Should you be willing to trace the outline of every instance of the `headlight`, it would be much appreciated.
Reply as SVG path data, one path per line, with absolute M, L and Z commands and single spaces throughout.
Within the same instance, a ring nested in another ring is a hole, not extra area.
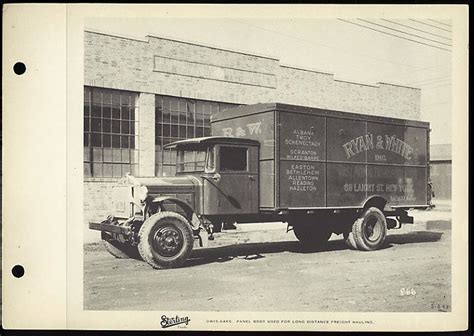
M 143 202 L 147 198 L 148 194 L 148 190 L 146 186 L 140 185 L 142 186 L 135 186 L 134 189 L 134 197 Z

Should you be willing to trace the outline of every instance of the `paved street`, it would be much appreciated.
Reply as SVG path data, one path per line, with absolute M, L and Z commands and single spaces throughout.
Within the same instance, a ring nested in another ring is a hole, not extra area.
M 212 247 L 193 251 L 192 257 L 183 268 L 168 270 L 154 270 L 144 262 L 130 259 L 116 259 L 110 255 L 98 244 L 85 245 L 84 268 L 84 309 L 97 310 L 144 310 L 257 311 L 339 311 L 343 312 L 370 311 L 382 312 L 437 311 L 449 311 L 451 302 L 451 234 L 445 225 L 432 225 L 446 222 L 450 214 L 433 211 L 419 213 L 418 218 L 438 218 L 438 221 L 419 220 L 413 225 L 407 225 L 401 230 L 390 230 L 384 249 L 371 252 L 352 251 L 347 248 L 342 240 L 342 236 L 333 235 L 324 251 L 308 253 L 302 250 L 292 232 L 286 233 L 286 225 L 279 223 L 238 226 L 237 230 L 233 230 L 218 234 L 216 240 L 211 242 Z

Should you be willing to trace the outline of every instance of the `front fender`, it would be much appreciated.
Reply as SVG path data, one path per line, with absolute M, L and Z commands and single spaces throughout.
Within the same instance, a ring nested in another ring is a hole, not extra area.
M 159 196 L 152 199 L 150 203 L 158 203 L 158 204 L 166 202 L 173 203 L 179 206 L 185 213 L 186 217 L 188 220 L 193 230 L 198 230 L 200 226 L 201 222 L 196 213 L 194 209 L 186 202 L 180 199 L 174 197 L 168 196 Z

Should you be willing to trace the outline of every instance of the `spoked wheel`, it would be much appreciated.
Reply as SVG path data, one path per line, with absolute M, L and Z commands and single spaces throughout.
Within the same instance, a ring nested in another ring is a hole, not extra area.
M 375 207 L 371 207 L 365 211 L 363 215 L 354 222 L 352 229 L 353 236 L 358 249 L 367 251 L 379 249 L 384 243 L 387 232 L 387 226 L 386 219 L 382 211 Z
M 186 219 L 182 216 L 176 213 L 164 211 L 156 214 L 148 218 L 143 224 L 139 232 L 139 240 L 138 249 L 143 259 L 154 268 L 158 269 L 178 267 L 184 263 L 192 251 L 194 240 L 192 230 Z
M 129 258 L 137 259 L 141 259 L 139 252 L 137 247 L 117 240 L 110 235 L 106 232 L 102 231 L 101 234 L 102 242 L 106 250 L 116 258 L 124 259 Z

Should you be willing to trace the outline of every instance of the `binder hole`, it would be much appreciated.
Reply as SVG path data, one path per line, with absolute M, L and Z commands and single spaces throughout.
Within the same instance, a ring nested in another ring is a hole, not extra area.
M 12 269 L 12 273 L 16 278 L 20 278 L 25 274 L 23 266 L 19 265 L 15 265 Z
M 15 73 L 15 74 L 20 75 L 24 74 L 26 71 L 26 66 L 25 64 L 21 62 L 17 62 L 16 64 L 15 62 L 13 69 Z

